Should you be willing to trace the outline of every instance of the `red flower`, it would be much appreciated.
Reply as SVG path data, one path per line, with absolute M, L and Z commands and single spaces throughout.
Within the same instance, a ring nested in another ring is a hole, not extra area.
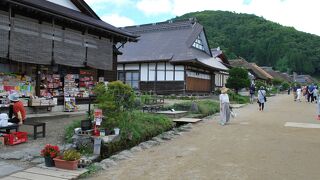
M 55 146 L 48 144 L 46 145 L 45 145 L 44 149 L 41 150 L 41 156 L 45 157 L 49 157 L 53 158 L 57 157 L 60 152 L 59 147 L 57 146 Z

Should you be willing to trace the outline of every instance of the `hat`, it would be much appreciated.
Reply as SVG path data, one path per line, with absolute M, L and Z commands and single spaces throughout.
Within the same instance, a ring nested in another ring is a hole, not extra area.
M 261 86 L 260 89 L 264 89 L 264 86 Z
M 221 93 L 226 93 L 229 89 L 225 87 L 223 87 L 220 89 Z
M 10 101 L 15 101 L 13 102 L 19 101 L 19 95 L 17 93 L 14 93 L 10 94 L 8 98 L 9 98 Z

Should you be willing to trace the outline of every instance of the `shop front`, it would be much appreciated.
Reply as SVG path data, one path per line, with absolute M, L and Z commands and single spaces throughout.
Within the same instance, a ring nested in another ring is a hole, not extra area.
M 56 106 L 62 106 L 59 110 L 70 111 L 74 111 L 79 110 L 79 104 L 84 104 L 88 103 L 94 87 L 98 82 L 108 82 L 116 80 L 117 55 L 120 53 L 115 46 L 119 43 L 123 44 L 129 41 L 136 41 L 137 37 L 116 28 L 102 21 L 97 16 L 91 16 L 84 12 L 79 12 L 48 1 L 29 1 L 25 0 L 9 1 L 5 0 L 0 2 L 0 108 L 10 106 L 7 98 L 10 93 L 15 92 L 19 93 L 21 99 L 25 105 L 37 109 L 34 107 L 44 107 L 48 110 L 57 109 Z

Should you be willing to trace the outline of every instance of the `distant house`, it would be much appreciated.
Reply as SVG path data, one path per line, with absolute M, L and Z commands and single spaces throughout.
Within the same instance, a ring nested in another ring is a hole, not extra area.
M 309 75 L 296 75 L 294 78 L 294 82 L 295 82 L 306 85 L 306 84 L 317 83 L 317 81 Z
M 216 48 L 211 49 L 212 56 L 218 60 L 218 61 L 224 65 L 229 68 L 231 68 L 230 62 L 229 62 L 227 58 L 224 54 L 222 50 L 221 50 L 220 47 Z M 224 71 L 219 71 L 215 72 L 215 86 L 220 88 L 221 87 L 225 86 L 227 79 L 229 76 L 228 72 Z
M 289 74 L 280 72 L 281 71 L 276 71 L 271 68 L 273 67 L 269 67 L 263 66 L 265 67 L 260 67 L 264 70 L 269 74 L 275 79 L 279 79 L 287 82 L 291 82 L 289 83 L 293 82 L 293 80 L 290 76 Z
M 229 61 L 232 67 L 241 67 L 246 69 L 250 72 L 249 73 L 253 75 L 253 81 L 257 80 L 261 80 L 269 83 L 273 78 L 272 76 L 260 67 L 254 63 L 250 63 L 245 60 L 246 59 L 241 58 L 240 59 L 236 59 L 232 60 Z
M 121 28 L 130 33 L 140 36 L 137 43 L 128 43 L 118 50 L 124 53 L 118 60 L 118 79 L 132 86 L 134 89 L 142 91 L 152 91 L 158 94 L 203 93 L 209 93 L 213 91 L 216 86 L 221 86 L 222 78 L 226 78 L 226 76 L 222 77 L 218 74 L 223 73 L 227 74 L 228 68 L 217 58 L 212 55 L 205 33 L 204 27 L 194 19 L 187 19 L 189 20 L 171 21 Z

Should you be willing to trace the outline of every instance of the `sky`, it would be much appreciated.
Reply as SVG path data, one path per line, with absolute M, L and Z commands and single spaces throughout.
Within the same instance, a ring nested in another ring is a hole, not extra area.
M 207 10 L 217 10 L 230 11 L 238 13 L 243 13 L 254 14 L 263 17 L 268 20 L 287 26 L 294 27 L 295 29 L 313 34 L 320 35 L 320 0 L 85 0 L 91 7 L 104 21 L 117 27 L 146 24 L 164 21 L 191 12 Z

